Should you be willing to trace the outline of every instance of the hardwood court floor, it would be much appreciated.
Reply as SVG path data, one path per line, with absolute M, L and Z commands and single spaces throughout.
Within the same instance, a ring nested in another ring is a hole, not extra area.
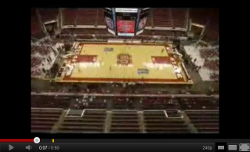
M 128 82 L 137 82 L 141 81 L 149 83 L 178 83 L 187 84 L 186 75 L 183 69 L 180 64 L 176 64 L 176 67 L 174 65 L 175 59 L 167 53 L 165 46 L 149 45 L 143 45 L 139 44 L 137 45 L 115 44 L 85 44 L 81 43 L 81 50 L 78 55 L 75 56 L 71 59 L 70 64 L 74 65 L 71 75 L 66 76 L 62 76 L 62 81 L 75 82 L 119 82 L 123 81 Z M 179 76 L 175 69 L 177 66 L 178 70 Z

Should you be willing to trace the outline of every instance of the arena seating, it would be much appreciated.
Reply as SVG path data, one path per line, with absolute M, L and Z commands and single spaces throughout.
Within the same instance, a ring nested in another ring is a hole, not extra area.
M 201 57 L 205 59 L 204 61 L 204 65 L 203 66 L 211 71 L 210 73 L 210 77 L 212 80 L 216 80 L 216 82 L 219 78 L 219 75 L 217 71 L 219 71 L 219 53 L 218 48 L 204 48 L 206 49 L 201 49 L 200 51 Z
M 200 49 L 201 57 L 204 58 L 215 58 L 213 57 L 218 58 L 219 58 L 219 51 L 218 53 L 217 49 L 213 48 L 202 48 Z
M 31 75 L 35 77 L 41 77 L 45 76 L 46 72 L 47 69 L 51 67 L 55 60 L 58 54 L 59 53 L 58 48 L 60 48 L 61 44 L 46 38 L 39 40 L 34 43 L 31 43 Z
M 184 37 L 182 36 L 187 36 L 186 32 L 180 31 L 176 31 L 174 32 L 176 37 L 182 37 L 180 36 Z
M 42 61 L 41 60 L 39 57 L 32 57 L 31 60 L 31 67 L 34 67 L 40 65 Z
M 167 27 L 186 28 L 187 20 L 186 21 L 187 14 L 188 9 L 178 8 L 172 8 L 164 9 L 152 8 L 152 12 L 151 10 L 146 26 L 157 27 Z M 77 9 L 73 9 L 63 8 L 62 11 L 63 21 L 63 25 L 74 25 L 76 20 L 76 25 L 106 25 L 103 17 L 104 13 L 102 9 L 89 9 L 85 8 Z M 218 39 L 219 32 L 218 19 L 218 15 L 213 15 L 213 9 L 199 9 L 190 9 L 189 13 L 189 17 L 191 18 L 193 23 L 196 23 L 204 25 L 208 24 L 205 31 L 203 40 L 210 41 L 214 39 Z M 58 15 L 59 9 L 41 9 L 43 8 L 37 10 L 41 17 L 42 22 L 44 22 L 52 20 L 56 20 Z M 45 36 L 42 31 L 39 24 L 38 19 L 32 19 L 32 26 L 31 24 L 32 30 L 32 37 L 39 39 Z M 206 15 L 203 14 L 210 14 L 210 16 Z M 143 34 L 148 35 L 144 32 Z M 209 23 L 207 22 L 209 18 Z M 106 33 L 108 33 L 107 31 L 106 29 Z
M 217 73 L 211 73 L 210 76 L 210 78 L 216 81 L 219 81 L 219 74 Z
M 98 10 L 98 14 L 97 25 L 106 25 L 104 18 L 104 14 L 103 9 L 98 9 L 97 12 Z
M 32 35 L 30 36 L 38 40 L 45 37 L 46 36 L 41 30 L 40 32 L 30 34 Z
M 156 30 L 152 33 L 155 33 L 152 35 L 161 35 L 165 36 L 172 37 L 174 36 L 174 32 L 170 31 L 158 31 Z
M 186 19 L 186 17 L 188 9 L 187 11 L 187 9 L 179 8 L 172 8 L 172 13 L 173 23 L 174 27 L 182 28 L 186 28 L 187 17 Z
M 31 69 L 33 68 L 33 69 L 40 65 L 41 65 L 42 61 L 43 60 L 39 57 L 31 57 Z M 41 70 L 31 70 L 31 74 L 32 75 L 40 75 L 41 74 Z
M 112 104 L 113 103 L 112 107 L 113 105 L 113 109 L 135 109 L 134 103 L 132 98 L 120 97 L 115 97 L 113 100 Z
M 69 34 L 73 34 L 75 29 L 76 28 L 66 28 L 61 30 L 61 35 Z
M 184 46 L 184 47 L 186 54 L 193 60 L 191 60 L 194 65 L 198 67 L 202 67 L 199 69 L 199 73 L 203 81 L 216 81 L 218 80 L 219 68 L 219 47 L 217 46 L 204 47 L 202 46 Z M 218 76 L 215 77 L 214 78 L 214 74 Z
M 178 109 L 172 109 L 174 108 L 170 109 L 166 108 L 168 109 L 165 110 L 168 116 L 168 118 L 174 118 L 172 117 L 179 118 L 183 118 L 183 117 L 180 110 Z
M 148 36 L 152 36 L 152 30 L 144 30 L 142 35 Z M 140 36 L 140 35 L 139 34 L 139 36 Z
M 103 18 L 104 14 L 102 9 L 92 9 L 82 8 L 76 9 L 64 8 L 63 10 L 62 8 L 63 22 L 64 20 L 63 25 L 73 25 L 75 24 L 75 20 L 77 20 L 77 25 L 105 25 L 105 22 Z M 146 26 L 150 26 L 169 27 L 173 27 L 174 24 L 177 27 L 185 28 L 186 19 L 186 9 L 173 9 L 167 8 L 169 9 L 151 9 L 153 10 L 152 14 L 149 15 L 148 20 Z M 58 9 L 39 9 L 39 13 L 41 16 L 42 21 L 44 22 L 56 19 L 59 11 Z
M 96 29 L 75 29 L 74 32 L 74 34 L 87 34 L 92 35 L 92 34 L 96 33 Z M 92 33 L 93 31 L 94 33 Z
M 31 96 L 31 107 L 48 108 L 62 108 L 67 109 L 69 106 L 71 98 L 69 96 L 65 97 L 47 96 Z
M 159 111 L 152 111 L 148 110 L 150 111 L 144 111 L 144 120 L 145 128 L 146 132 L 151 133 L 186 133 L 190 132 L 190 130 L 183 119 L 179 118 L 167 118 L 163 110 Z
M 82 35 L 84 36 L 80 35 L 75 38 L 82 39 L 93 39 L 93 36 L 89 35 Z
M 71 38 L 71 35 L 60 35 L 60 38 L 58 39 L 64 39 L 62 40 L 67 39 Z
M 169 31 L 157 30 L 144 30 L 144 32 L 140 35 L 147 36 L 154 36 L 152 35 L 159 36 L 164 36 L 173 37 L 174 36 L 174 32 L 173 31 Z
M 57 42 L 53 41 L 49 39 L 45 39 L 45 40 L 39 42 L 40 45 L 50 46 L 51 45 L 56 45 Z
M 63 25 L 75 25 L 76 21 L 75 23 L 77 13 L 77 9 L 74 9 L 66 8 L 62 10 L 63 20 Z
M 32 45 L 31 48 L 31 52 L 34 53 L 38 53 L 42 55 L 43 56 L 49 55 L 47 54 L 50 52 L 50 48 L 48 46 L 36 45 Z
M 154 9 L 152 10 L 153 14 L 153 18 L 154 26 L 157 27 L 173 27 L 172 9 L 171 11 L 171 9 Z
M 74 30 L 74 34 L 87 34 L 91 35 L 96 34 L 109 34 L 107 35 L 111 34 L 106 30 L 108 29 L 90 29 L 92 28 L 84 29 L 78 29 L 78 28 Z
M 40 27 L 39 22 L 36 11 L 35 9 L 31 9 L 31 31 L 32 33 L 38 31 L 40 31 Z
M 193 23 L 197 23 L 202 25 L 206 25 L 208 17 L 208 16 L 210 13 L 210 9 L 194 8 L 196 9 L 190 9 L 190 18 L 191 18 Z
M 42 22 L 48 22 L 46 21 L 56 20 L 58 15 L 59 11 L 58 9 L 46 9 L 48 8 L 44 9 L 40 8 L 42 9 L 38 9 L 39 13 L 41 17 Z
M 96 38 L 101 39 L 114 38 L 114 36 L 105 29 L 81 29 L 65 28 L 67 29 L 63 29 L 60 35 L 61 38 L 69 38 L 69 35 L 67 34 L 77 34 L 77 38 L 88 39 L 93 39 L 93 35 L 95 35 Z M 149 38 L 147 39 L 152 39 L 153 34 L 154 35 L 157 36 L 172 37 L 177 36 L 177 37 L 186 35 L 185 34 L 185 32 L 179 31 L 171 31 L 153 30 L 144 30 L 144 31 L 141 35 L 133 37 L 136 39 L 144 39 L 147 37 Z M 125 39 L 128 37 L 119 37 Z M 163 40 L 163 37 L 162 38 Z
M 163 98 L 144 98 L 142 101 L 142 108 L 146 110 L 153 109 L 180 109 L 178 102 L 174 101 L 171 100 L 173 99 Z
M 219 133 L 219 111 L 215 111 L 217 110 L 213 111 L 186 111 L 187 115 L 196 129 L 197 129 L 198 133 Z
M 41 57 L 42 56 L 47 56 L 50 52 L 51 51 L 49 47 L 48 49 L 48 46 L 42 46 L 36 45 L 32 45 L 31 48 L 31 53 L 34 54 L 39 53 L 41 56 L 35 55 L 33 56 L 31 56 L 31 75 L 40 75 L 42 73 L 41 69 L 37 68 L 36 67 L 40 66 L 43 62 L 46 59 Z
M 192 23 L 197 23 L 202 25 L 206 25 L 206 30 L 205 28 L 203 40 L 207 42 L 209 42 L 213 41 L 218 40 L 219 34 L 219 9 L 207 9 L 197 8 L 195 9 L 190 9 L 190 19 L 192 19 Z
M 148 97 L 144 98 L 140 97 L 99 97 L 87 96 L 84 98 L 77 96 L 51 96 L 31 95 L 31 101 L 32 107 L 40 107 L 47 108 L 51 107 L 53 108 L 57 107 L 67 109 L 70 107 L 74 109 L 82 109 L 86 108 L 93 109 L 104 109 L 108 108 L 107 103 L 109 100 L 112 103 L 110 108 L 115 109 L 136 109 L 138 104 L 136 103 L 140 103 L 142 108 L 145 110 L 151 109 L 162 110 L 180 109 L 187 110 L 218 110 L 219 106 L 219 101 L 212 98 L 202 97 L 196 98 L 198 97 L 190 98 L 176 98 L 170 99 L 172 98 L 154 97 Z M 81 99 L 85 99 L 85 103 L 89 103 L 87 106 L 79 107 L 79 106 L 83 105 L 83 100 Z
M 45 35 L 42 30 L 37 16 L 36 11 L 37 10 L 33 9 L 31 11 L 31 37 L 33 37 L 37 39 L 40 39 L 44 37 Z
M 219 61 L 218 60 L 214 61 L 208 60 L 206 59 L 204 63 L 204 67 L 207 67 L 208 69 L 215 70 L 219 70 Z
M 154 27 L 153 19 L 153 15 L 151 11 L 147 19 L 146 26 L 153 27 Z
M 213 23 L 211 24 L 210 24 L 207 26 L 205 31 L 204 34 L 203 40 L 207 42 L 209 42 L 213 41 L 218 40 L 219 36 L 219 24 L 215 24 Z
M 79 98 L 79 97 L 75 99 L 73 108 L 76 109 L 83 109 L 87 108 L 92 109 L 106 109 L 107 105 L 106 107 L 106 102 L 103 100 L 106 100 L 98 97 L 86 96 L 83 99 Z
M 210 98 L 180 98 L 178 103 L 180 104 L 181 109 L 190 110 L 188 109 L 197 110 L 217 110 L 219 108 L 219 104 L 218 101 Z
M 81 118 L 81 114 L 77 116 L 71 113 L 66 114 L 68 110 L 57 112 L 58 114 L 52 114 L 52 118 L 44 119 L 52 122 L 44 124 L 56 125 L 58 129 L 53 130 L 53 132 L 73 133 L 86 132 L 103 132 L 120 133 L 124 132 L 137 133 L 143 132 L 154 133 L 188 133 L 193 132 L 194 129 L 199 132 L 218 132 L 218 108 L 219 106 L 218 99 L 210 98 L 196 98 L 198 97 L 190 98 L 148 98 L 151 100 L 145 100 L 142 102 L 137 102 L 142 99 L 137 97 L 129 98 L 129 100 L 134 102 L 128 102 L 126 97 L 117 98 L 111 97 L 96 97 L 91 100 L 86 96 L 88 100 L 87 102 L 76 102 L 76 99 L 82 98 L 78 96 L 45 96 L 31 95 L 31 107 L 37 107 L 32 109 L 45 108 L 52 110 L 46 113 L 57 110 L 50 109 L 57 107 L 65 109 L 70 109 L 70 111 L 80 111 L 83 115 Z M 42 120 L 40 118 L 46 116 L 40 116 L 39 119 L 33 118 L 32 122 Z M 50 131 L 52 127 L 46 127 L 42 126 L 46 131 Z M 188 119 L 183 116 L 183 112 L 187 115 Z M 59 117 L 61 114 L 66 117 Z M 108 102 L 113 103 L 108 106 Z M 188 121 L 190 119 L 191 127 Z M 40 128 L 36 129 L 39 131 Z
M 136 133 L 141 132 L 140 130 L 138 114 L 137 115 L 137 111 L 112 111 L 111 118 L 110 132 L 113 133 L 123 133 L 128 132 L 132 133 L 132 132 Z
M 59 118 L 62 113 L 62 109 L 38 109 L 32 108 L 31 111 L 31 132 L 49 132 L 53 129 L 52 128 L 59 119 Z
M 84 8 L 79 8 L 77 12 L 76 24 L 79 25 L 96 25 L 97 21 L 96 18 L 97 20 L 97 11 L 98 13 L 97 9 L 88 9 L 86 8 L 82 9 Z
M 103 35 L 105 34 L 99 34 L 97 35 L 97 34 L 94 36 L 98 39 L 105 39 L 105 40 L 109 38 L 113 38 L 115 37 L 111 34 Z
M 106 112 L 101 110 L 86 110 L 84 113 L 83 117 L 65 117 L 63 121 L 59 127 L 58 132 L 62 133 L 66 132 L 73 133 L 83 133 L 85 132 L 100 133 L 104 131 L 105 122 L 106 116 Z

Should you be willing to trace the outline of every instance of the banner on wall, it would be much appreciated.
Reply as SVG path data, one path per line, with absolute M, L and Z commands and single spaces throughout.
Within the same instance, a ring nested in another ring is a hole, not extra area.
M 136 28 L 137 26 L 136 32 L 137 30 L 136 35 L 137 35 L 143 32 L 144 29 L 146 25 L 150 11 L 150 10 L 149 8 L 145 8 L 140 10 L 137 24 Z
M 104 19 L 108 30 L 111 34 L 116 35 L 116 28 L 115 24 L 114 17 L 113 13 L 112 8 L 104 8 Z

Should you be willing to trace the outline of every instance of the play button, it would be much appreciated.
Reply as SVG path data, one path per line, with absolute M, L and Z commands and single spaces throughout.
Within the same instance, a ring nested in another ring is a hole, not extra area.
M 10 151 L 15 148 L 11 145 L 9 145 L 9 151 Z
M 22 151 L 23 147 L 23 144 L 19 143 L 1 143 L 0 146 L 0 152 L 22 152 L 23 150 Z

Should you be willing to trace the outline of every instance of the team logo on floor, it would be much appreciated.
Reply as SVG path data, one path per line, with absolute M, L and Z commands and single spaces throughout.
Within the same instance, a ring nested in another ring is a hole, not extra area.
M 117 57 L 117 64 L 122 65 L 126 65 L 126 66 L 130 64 L 132 64 L 132 56 L 129 54 L 118 54 Z

